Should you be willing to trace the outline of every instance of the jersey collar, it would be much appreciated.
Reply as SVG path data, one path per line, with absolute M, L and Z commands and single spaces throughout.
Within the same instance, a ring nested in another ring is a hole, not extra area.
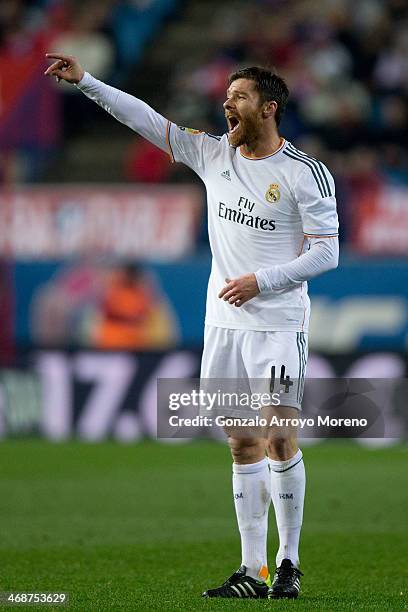
M 282 137 L 281 138 L 281 143 L 277 150 L 270 154 L 265 156 L 259 157 L 248 157 L 242 153 L 241 148 L 240 146 L 239 149 L 240 156 L 250 161 L 255 161 L 267 159 L 279 153 L 284 147 L 286 143 L 286 139 Z

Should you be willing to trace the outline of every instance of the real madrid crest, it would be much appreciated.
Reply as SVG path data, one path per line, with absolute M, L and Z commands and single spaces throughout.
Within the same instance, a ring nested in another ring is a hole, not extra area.
M 278 184 L 271 184 L 266 192 L 265 197 L 267 201 L 271 203 L 275 203 L 279 201 L 280 197 L 280 193 L 279 186 Z

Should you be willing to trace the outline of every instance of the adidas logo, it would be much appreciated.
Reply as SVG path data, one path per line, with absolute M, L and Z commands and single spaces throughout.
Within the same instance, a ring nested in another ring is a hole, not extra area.
M 221 176 L 226 179 L 230 181 L 231 181 L 230 171 L 229 169 L 221 173 Z

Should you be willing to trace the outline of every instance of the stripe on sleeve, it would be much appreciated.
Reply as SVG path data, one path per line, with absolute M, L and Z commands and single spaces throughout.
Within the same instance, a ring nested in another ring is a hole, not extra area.
M 326 197 L 323 184 L 320 183 L 321 179 L 319 180 L 316 169 L 315 165 L 311 161 L 303 159 L 292 152 L 293 151 L 283 150 L 282 153 L 287 156 L 295 160 L 303 163 L 311 169 L 314 178 L 319 189 L 320 195 L 321 193 L 322 198 Z
M 318 160 L 302 152 L 295 147 L 289 142 L 288 146 L 292 152 L 296 153 L 301 157 L 309 160 L 316 163 L 318 171 L 320 176 L 324 182 L 326 186 L 327 195 L 330 196 L 332 195 L 327 177 L 322 163 Z
M 288 150 L 300 160 L 304 160 L 312 164 L 315 169 L 316 173 L 319 178 L 320 184 L 324 193 L 324 197 L 328 196 L 330 190 L 325 176 L 322 172 L 322 170 L 319 164 L 318 160 L 311 157 L 298 150 L 289 142 Z

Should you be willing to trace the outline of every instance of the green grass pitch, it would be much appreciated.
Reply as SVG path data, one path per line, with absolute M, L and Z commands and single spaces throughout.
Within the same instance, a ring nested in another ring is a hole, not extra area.
M 46 606 L 0 607 L 0 609 L 92 611 L 120 610 L 202 611 L 225 610 L 316 610 L 323 611 L 364 610 L 381 611 L 408 609 L 408 446 L 400 446 L 379 450 L 365 450 L 350 443 L 326 443 L 304 449 L 308 481 L 301 554 L 304 577 L 301 597 L 297 601 L 201 600 L 201 591 L 210 586 L 216 586 L 240 564 L 240 551 L 230 486 L 231 471 L 228 447 L 215 443 L 204 443 L 168 445 L 146 442 L 131 447 L 113 444 L 87 445 L 75 442 L 60 445 L 37 441 L 9 441 L 0 443 L 0 591 L 66 591 L 71 594 L 68 607 Z M 272 566 L 277 542 L 273 513 L 271 509 L 269 548 Z

